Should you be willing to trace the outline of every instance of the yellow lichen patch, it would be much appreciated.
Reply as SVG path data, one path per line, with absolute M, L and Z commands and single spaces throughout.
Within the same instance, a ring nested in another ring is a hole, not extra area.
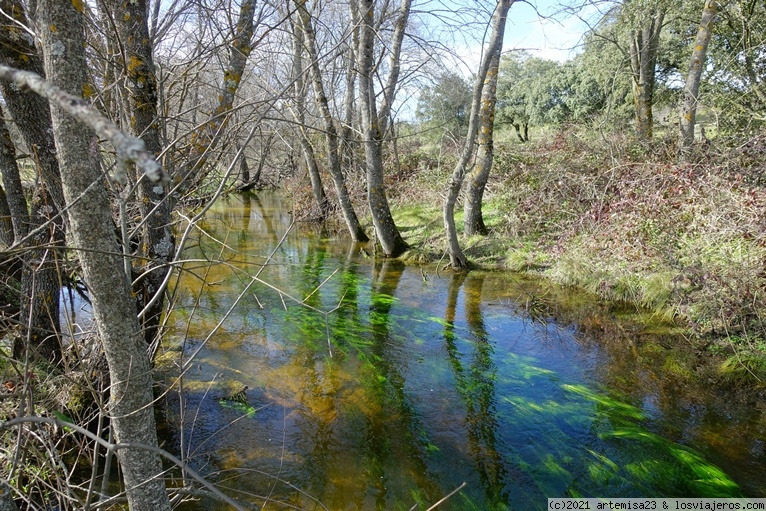
M 53 24 L 52 23 L 49 27 L 49 29 L 52 33 L 56 33 L 57 31 L 57 27 Z
M 86 82 L 83 86 L 83 90 L 82 94 L 84 98 L 88 99 L 92 97 L 96 94 L 96 91 L 95 86 L 94 88 L 92 84 Z
M 131 55 L 129 59 L 127 68 L 129 72 L 133 73 L 138 67 L 142 65 L 143 61 L 138 57 L 134 55 Z
M 72 4 L 75 9 L 79 12 L 82 13 L 84 12 L 84 2 L 81 0 L 72 0 Z

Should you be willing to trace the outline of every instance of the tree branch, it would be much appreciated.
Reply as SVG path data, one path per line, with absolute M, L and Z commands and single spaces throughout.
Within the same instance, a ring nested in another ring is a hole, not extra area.
M 125 166 L 126 162 L 132 162 L 153 182 L 159 182 L 164 178 L 161 166 L 146 150 L 143 141 L 139 138 L 128 135 L 123 132 L 113 123 L 101 115 L 96 108 L 87 103 L 83 98 L 67 93 L 60 88 L 48 82 L 36 73 L 24 71 L 0 64 L 0 79 L 13 83 L 23 89 L 30 89 L 36 93 L 54 103 L 72 116 L 92 129 L 98 136 L 107 140 L 113 145 L 116 151 L 118 160 L 117 171 L 113 177 L 117 182 L 126 183 Z

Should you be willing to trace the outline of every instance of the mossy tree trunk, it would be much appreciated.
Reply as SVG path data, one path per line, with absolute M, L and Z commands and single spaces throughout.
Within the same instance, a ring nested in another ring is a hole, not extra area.
M 383 160 L 383 145 L 399 79 L 401 47 L 411 8 L 411 0 L 402 0 L 395 23 L 389 58 L 389 74 L 381 93 L 382 101 L 379 109 L 376 102 L 377 96 L 374 85 L 374 71 L 377 65 L 375 57 L 375 44 L 376 32 L 374 0 L 359 0 L 351 3 L 352 17 L 358 21 L 360 29 L 357 53 L 359 92 L 361 108 L 362 131 L 364 138 L 365 160 L 369 207 L 377 236 L 386 257 L 397 257 L 406 251 L 408 246 L 402 237 L 393 219 L 385 190 Z
M 482 210 L 483 196 L 493 164 L 494 148 L 493 141 L 495 110 L 497 99 L 496 95 L 499 63 L 501 46 L 492 58 L 483 87 L 480 114 L 480 124 L 478 136 L 478 146 L 475 165 L 466 175 L 467 187 L 464 202 L 464 230 L 466 235 L 470 236 L 476 234 L 486 235 L 488 231 L 483 218 Z
M 708 46 L 712 36 L 713 23 L 718 12 L 718 3 L 714 0 L 706 0 L 691 56 L 690 65 L 685 84 L 680 116 L 680 133 L 681 137 L 680 152 L 682 157 L 689 154 L 694 144 L 694 136 L 700 84 Z
M 660 35 L 663 25 L 665 13 L 664 8 L 648 13 L 642 25 L 631 32 L 630 51 L 630 60 L 632 75 L 632 85 L 635 113 L 635 127 L 637 135 L 641 140 L 651 140 L 653 133 L 653 115 L 652 111 L 655 85 L 657 55 L 659 47 Z
M 91 294 L 94 319 L 109 367 L 111 384 L 109 410 L 117 443 L 132 445 L 117 451 L 130 509 L 167 511 L 171 509 L 162 475 L 165 470 L 157 453 L 137 447 L 143 445 L 156 448 L 158 444 L 153 410 L 152 375 L 146 347 L 137 317 L 129 280 L 123 269 L 123 259 L 115 238 L 110 205 L 99 166 L 97 138 L 58 106 L 52 104 L 51 111 L 58 158 L 66 172 L 62 172 L 62 184 L 69 213 L 71 241 L 81 262 L 83 275 Z M 78 96 L 85 90 L 87 71 L 83 32 L 85 20 L 82 3 L 41 0 L 39 4 L 41 35 L 46 74 L 50 82 L 65 91 Z
M 454 210 L 470 160 L 473 155 L 476 138 L 480 123 L 480 112 L 484 111 L 489 112 L 489 107 L 483 107 L 483 103 L 489 99 L 483 96 L 483 88 L 495 55 L 499 53 L 503 43 L 505 27 L 508 11 L 515 0 L 498 0 L 492 19 L 492 28 L 488 46 L 485 52 L 474 82 L 466 143 L 463 148 L 462 153 L 453 171 L 443 209 L 443 217 L 451 264 L 452 268 L 458 270 L 466 268 L 468 264 L 459 242 L 454 216 Z
M 168 264 L 174 259 L 175 242 L 171 229 L 171 213 L 164 186 L 160 183 L 154 183 L 142 178 L 137 188 L 141 218 L 141 240 L 133 265 L 134 273 L 139 276 L 134 285 L 138 308 L 142 315 L 143 332 L 147 342 L 152 342 L 157 335 L 162 312 L 164 308 L 164 280 L 170 269 Z M 146 150 L 156 157 L 162 152 L 157 104 L 157 82 L 154 72 L 151 41 L 148 28 L 146 0 L 122 0 L 114 5 L 114 20 L 122 54 L 127 86 L 130 132 L 144 140 Z

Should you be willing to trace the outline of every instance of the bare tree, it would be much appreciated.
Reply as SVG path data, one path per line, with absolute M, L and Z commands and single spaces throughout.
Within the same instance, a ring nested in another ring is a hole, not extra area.
M 315 99 L 323 121 L 326 154 L 328 169 L 332 177 L 340 206 L 345 222 L 353 240 L 360 242 L 369 241 L 359 222 L 347 189 L 341 166 L 338 135 L 325 91 L 320 67 L 315 34 L 311 17 L 307 9 L 305 0 L 295 0 L 300 27 L 304 37 L 306 50 L 310 61 L 309 70 L 313 85 Z
M 121 253 L 115 242 L 110 205 L 103 182 L 104 177 L 99 168 L 97 139 L 81 127 L 59 104 L 50 106 L 59 162 L 66 170 L 62 175 L 62 184 L 71 226 L 71 241 L 81 262 L 84 277 L 90 290 L 95 322 L 109 366 L 110 378 L 110 409 L 115 436 L 119 442 L 157 447 L 157 440 L 153 409 L 152 380 L 150 363 L 131 295 L 130 283 L 124 271 Z M 41 0 L 39 6 L 42 45 L 46 75 L 51 83 L 76 96 L 84 90 L 87 68 L 84 51 L 84 16 L 82 3 Z M 163 470 L 159 455 L 133 447 L 117 453 L 127 491 L 129 508 L 133 510 L 170 510 L 170 505 L 162 476 Z
M 54 361 L 58 359 L 60 351 L 59 328 L 59 307 L 60 279 L 58 255 L 54 247 L 64 240 L 64 218 L 59 215 L 64 203 L 47 102 L 39 96 L 5 84 L 0 84 L 6 106 L 19 130 L 30 153 L 40 180 L 34 194 L 29 215 L 29 231 L 32 235 L 25 244 L 31 249 L 26 253 L 21 280 L 20 307 L 20 322 L 22 326 L 22 335 L 14 340 L 14 357 L 18 359 L 23 357 L 29 348 L 44 358 Z M 25 10 L 19 0 L 0 0 L 0 9 L 5 15 L 0 18 L 0 63 L 42 74 L 43 69 L 42 61 L 37 51 Z M 23 215 L 19 221 L 24 221 Z
M 292 74 L 294 98 L 295 105 L 293 110 L 297 125 L 299 142 L 303 154 L 310 180 L 313 194 L 321 215 L 325 219 L 329 212 L 329 202 L 324 189 L 314 148 L 311 143 L 306 122 L 306 106 L 305 102 L 306 88 L 304 77 L 303 55 L 304 47 L 304 33 L 299 24 L 291 19 L 293 51 Z
M 218 94 L 218 103 L 211 117 L 202 124 L 201 128 L 193 133 L 185 160 L 174 179 L 177 184 L 178 193 L 183 194 L 200 185 L 206 174 L 205 168 L 210 152 L 221 140 L 228 122 L 230 113 L 233 107 L 236 94 L 239 88 L 248 58 L 252 50 L 256 0 L 244 0 L 241 5 L 237 22 L 229 48 L 229 60 L 223 76 L 223 82 Z
M 467 267 L 467 261 L 459 243 L 454 216 L 454 210 L 469 162 L 474 152 L 475 141 L 480 123 L 479 116 L 481 109 L 483 87 L 493 60 L 502 47 L 507 16 L 509 9 L 515 0 L 498 0 L 493 14 L 491 35 L 474 82 L 467 137 L 460 158 L 453 171 L 448 192 L 443 208 L 443 217 L 445 229 L 448 240 L 448 247 L 452 269 L 463 269 Z
M 389 74 L 381 92 L 381 104 L 379 108 L 376 101 L 378 95 L 374 88 L 376 62 L 375 55 L 375 37 L 377 30 L 375 19 L 375 0 L 352 0 L 351 4 L 352 20 L 359 23 L 360 31 L 357 54 L 358 79 L 361 109 L 362 129 L 364 140 L 368 201 L 375 230 L 386 257 L 397 257 L 406 251 L 408 246 L 402 237 L 393 219 L 386 194 L 384 182 L 383 155 L 383 145 L 399 80 L 401 47 L 411 8 L 411 0 L 402 0 L 395 22 L 389 53 Z
M 156 157 L 162 152 L 160 137 L 160 123 L 157 106 L 157 84 L 147 17 L 148 8 L 146 0 L 137 0 L 130 2 L 117 2 L 114 11 L 114 22 L 122 54 L 123 67 L 126 77 L 128 111 L 130 131 L 143 139 L 147 150 Z M 150 343 L 155 339 L 159 322 L 164 306 L 164 281 L 174 254 L 175 244 L 171 228 L 170 206 L 167 200 L 165 187 L 160 183 L 153 183 L 145 178 L 136 183 L 143 227 L 134 270 L 138 276 L 134 289 L 142 315 L 145 339 Z

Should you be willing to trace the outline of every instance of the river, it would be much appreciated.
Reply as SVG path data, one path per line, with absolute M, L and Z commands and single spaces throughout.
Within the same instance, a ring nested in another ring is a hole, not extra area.
M 308 223 L 293 223 L 290 201 L 272 193 L 235 195 L 212 208 L 189 243 L 183 275 L 175 287 L 176 301 L 160 365 L 175 386 L 163 406 L 164 438 L 194 468 L 233 497 L 265 509 L 362 510 L 426 509 L 466 482 L 465 486 L 437 509 L 460 510 L 545 509 L 547 497 L 585 496 L 620 497 L 766 496 L 766 410 L 761 402 L 747 400 L 733 389 L 717 388 L 694 371 L 694 353 L 669 348 L 686 343 L 662 325 L 646 326 L 616 306 L 597 302 L 588 296 L 508 272 L 484 271 L 456 274 L 433 265 L 421 268 L 375 257 L 370 246 L 354 244 Z M 228 507 L 205 498 L 181 505 L 182 510 L 222 510 Z M 181 381 L 173 379 L 179 366 L 187 369 Z

